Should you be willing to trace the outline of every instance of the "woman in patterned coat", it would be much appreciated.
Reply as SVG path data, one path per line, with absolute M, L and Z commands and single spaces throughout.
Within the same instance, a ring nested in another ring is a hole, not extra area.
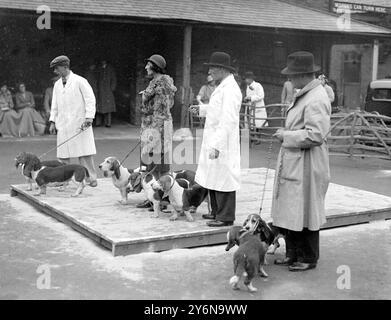
M 146 165 L 149 171 L 156 167 L 154 171 L 159 176 L 170 171 L 171 155 L 172 146 L 173 126 L 171 113 L 170 109 L 174 106 L 174 97 L 177 90 L 171 77 L 165 74 L 166 62 L 162 56 L 155 54 L 146 60 L 146 64 L 145 68 L 151 80 L 148 86 L 144 91 L 140 92 L 142 96 L 142 103 L 141 112 L 142 116 L 140 137 L 141 141 L 141 165 Z M 150 205 L 146 202 L 138 207 L 147 207 Z

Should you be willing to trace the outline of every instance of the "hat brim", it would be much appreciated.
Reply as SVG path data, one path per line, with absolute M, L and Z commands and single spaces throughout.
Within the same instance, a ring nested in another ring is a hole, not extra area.
M 234 67 L 221 64 L 211 63 L 204 63 L 205 66 L 212 67 L 219 67 L 224 68 L 230 71 L 235 72 L 236 72 L 236 69 Z
M 306 74 L 314 73 L 319 71 L 320 70 L 322 69 L 320 68 L 322 67 L 314 65 L 313 70 L 305 71 L 293 71 L 288 68 L 289 67 L 284 68 L 281 72 L 281 74 L 286 75 Z
M 54 68 L 58 66 L 63 66 L 70 67 L 70 63 L 65 62 L 62 62 L 58 63 L 52 64 L 51 63 L 50 68 Z

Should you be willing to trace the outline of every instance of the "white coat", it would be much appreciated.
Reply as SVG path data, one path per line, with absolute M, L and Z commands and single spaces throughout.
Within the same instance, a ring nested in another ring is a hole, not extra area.
M 57 80 L 54 86 L 51 108 L 50 121 L 55 122 L 57 132 L 57 146 L 81 130 L 78 130 L 84 122 L 86 118 L 94 119 L 96 108 L 96 100 L 92 89 L 87 80 L 82 77 L 70 72 L 69 77 L 64 88 L 62 79 Z M 79 135 L 57 149 L 57 158 L 67 158 L 87 156 L 96 154 L 95 142 L 92 127 L 90 127 Z
M 205 116 L 206 118 L 200 155 L 195 180 L 199 184 L 208 189 L 225 192 L 237 191 L 240 187 L 240 147 L 239 124 L 239 115 L 241 106 L 242 96 L 240 89 L 232 75 L 228 75 L 216 88 L 212 94 L 208 105 L 200 105 L 200 116 Z M 216 159 L 209 159 L 209 154 L 212 148 L 219 150 L 219 157 Z
M 255 118 L 267 118 L 267 113 L 265 108 L 261 108 L 265 106 L 264 99 L 265 95 L 264 94 L 264 90 L 261 84 L 255 81 L 254 81 L 249 85 L 247 86 L 246 91 L 246 97 L 250 98 L 251 102 L 255 107 Z M 262 127 L 266 120 L 257 119 L 259 120 L 255 120 L 255 126 L 258 127 Z

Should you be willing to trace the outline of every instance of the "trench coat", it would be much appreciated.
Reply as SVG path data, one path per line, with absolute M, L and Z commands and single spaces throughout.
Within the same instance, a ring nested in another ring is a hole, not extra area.
M 114 97 L 113 91 L 115 91 L 117 84 L 117 80 L 115 72 L 111 65 L 107 65 L 105 68 L 101 67 L 98 72 L 98 94 L 97 113 L 107 113 L 116 112 L 115 98 Z
M 208 189 L 225 192 L 230 192 L 239 190 L 240 186 L 240 148 L 239 119 L 242 97 L 241 91 L 233 75 L 228 75 L 216 88 L 212 94 L 208 105 L 200 105 L 199 114 L 206 117 L 201 148 L 195 181 L 202 186 Z M 219 150 L 219 157 L 216 159 L 209 159 L 209 154 L 212 148 Z
M 285 129 L 283 133 L 283 141 L 278 158 L 274 185 L 271 215 L 275 226 L 295 231 L 300 231 L 304 228 L 314 231 L 319 230 L 322 224 L 326 223 L 325 208 L 325 196 L 328 188 L 330 177 L 328 146 L 325 138 L 330 128 L 330 120 L 331 108 L 330 101 L 324 88 L 319 80 L 315 79 L 305 86 L 294 98 L 293 102 L 287 110 L 287 115 Z
M 258 118 L 267 118 L 267 113 L 265 108 L 261 108 L 265 106 L 264 100 L 265 94 L 264 95 L 264 90 L 261 84 L 255 81 L 253 81 L 246 89 L 246 96 L 248 97 L 255 108 L 255 117 Z M 258 127 L 262 127 L 266 120 L 257 119 L 256 121 L 255 119 L 255 126 Z
M 80 131 L 81 126 L 87 118 L 93 119 L 95 116 L 95 110 L 96 100 L 92 89 L 87 80 L 80 76 L 71 72 L 64 88 L 61 78 L 54 83 L 52 102 L 51 106 L 50 121 L 54 122 L 58 131 L 57 136 L 57 146 Z M 96 150 L 92 126 L 57 149 L 57 158 L 67 158 L 87 156 L 96 154 Z

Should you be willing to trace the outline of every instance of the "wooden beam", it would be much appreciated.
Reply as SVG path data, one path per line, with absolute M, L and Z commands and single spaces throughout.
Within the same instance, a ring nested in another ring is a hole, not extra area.
M 378 70 L 378 66 L 379 48 L 379 40 L 375 39 L 373 45 L 373 51 L 372 68 L 372 81 L 377 79 Z
M 191 59 L 191 53 L 192 31 L 192 25 L 186 25 L 184 29 L 183 50 L 183 88 L 184 92 L 182 108 L 181 115 L 181 127 L 189 127 L 188 114 L 188 107 L 191 103 L 190 99 L 191 91 L 190 85 Z

